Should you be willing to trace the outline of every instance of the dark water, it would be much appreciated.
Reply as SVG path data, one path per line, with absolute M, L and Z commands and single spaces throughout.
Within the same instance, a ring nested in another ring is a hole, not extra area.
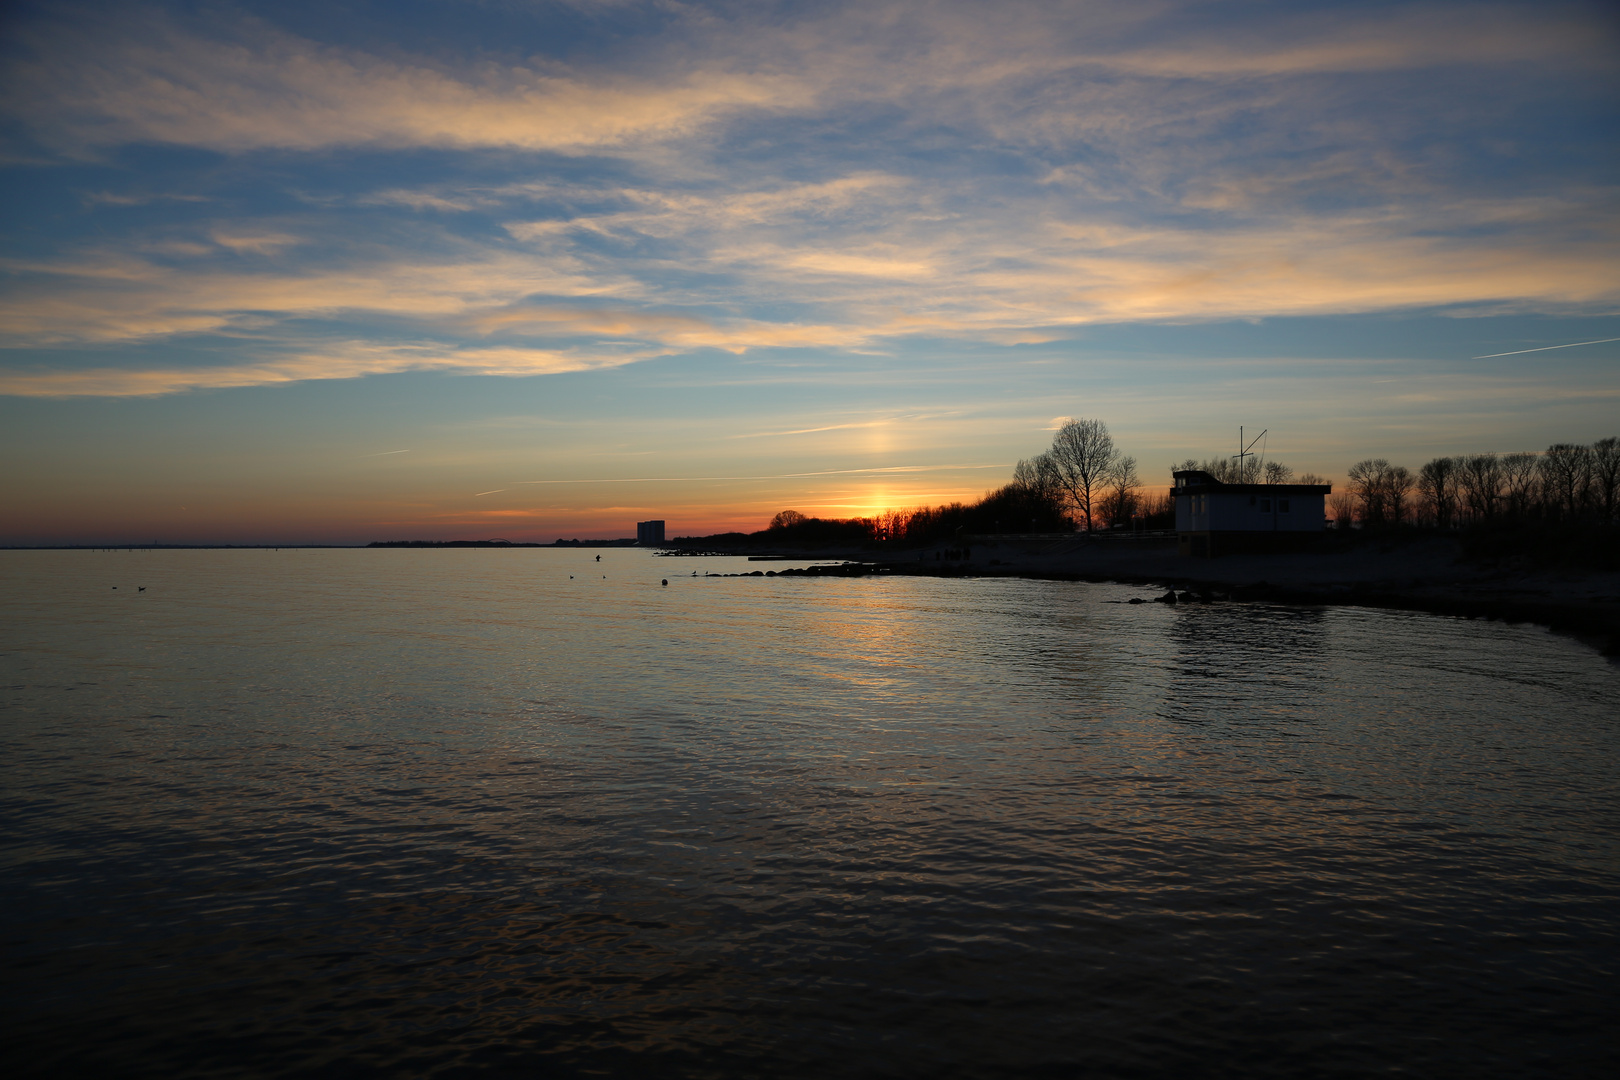
M 657 560 L 643 552 L 475 551 L 0 553 L 6 1062 L 19 1072 L 142 1075 L 1499 1076 L 1611 1075 L 1620 994 L 1620 671 L 1582 645 L 1538 630 L 1395 612 L 1240 605 L 1125 607 L 1131 587 L 1004 580 L 690 579 L 690 570 L 752 569 L 730 560 Z

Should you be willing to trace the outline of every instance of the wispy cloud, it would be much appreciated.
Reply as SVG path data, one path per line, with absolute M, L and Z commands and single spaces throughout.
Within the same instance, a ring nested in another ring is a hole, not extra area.
M 613 70 L 579 73 L 559 64 L 483 64 L 455 71 L 426 60 L 392 59 L 318 44 L 258 23 L 243 23 L 228 37 L 206 36 L 171 19 L 109 18 L 108 34 L 86 37 L 75 27 L 78 48 L 64 48 L 64 29 L 34 30 L 36 58 L 14 64 L 8 74 L 15 109 L 41 126 L 42 138 L 66 149 L 151 141 L 237 151 L 268 148 L 302 150 L 341 146 L 473 148 L 487 146 L 572 152 L 623 145 L 634 140 L 685 136 L 728 110 L 766 108 L 803 97 L 806 89 L 791 77 L 703 67 L 652 80 Z
M 261 255 L 274 255 L 286 248 L 299 245 L 303 241 L 298 237 L 282 233 L 233 234 L 229 232 L 217 230 L 210 235 L 215 244 L 237 253 L 245 253 Z
M 569 354 L 517 348 L 455 349 L 421 346 L 388 346 L 362 342 L 281 358 L 227 366 L 183 368 L 0 369 L 0 393 L 26 397 L 151 396 L 198 390 L 214 390 L 412 371 L 437 370 L 473 375 L 530 376 L 599 369 L 631 363 L 643 357 L 637 355 Z
M 341 163 L 399 149 L 454 157 L 459 167 L 305 196 L 303 216 L 212 195 L 97 191 L 92 206 L 173 206 L 175 225 L 85 237 L 0 264 L 11 280 L 0 305 L 0 341 L 38 365 L 74 350 L 226 336 L 232 350 L 213 367 L 41 369 L 13 361 L 0 379 L 7 393 L 148 394 L 432 368 L 514 376 L 623 364 L 694 350 L 816 349 L 866 355 L 920 337 L 1009 346 L 1057 341 L 1088 325 L 1430 309 L 1604 313 L 1620 310 L 1620 189 L 1599 171 L 1493 188 L 1465 155 L 1511 154 L 1518 98 L 1474 93 L 1526 70 L 1597 86 L 1614 36 L 1573 9 L 1419 5 L 1380 12 L 1261 12 L 1214 22 L 1200 5 L 1008 4 L 989 17 L 979 5 L 876 3 L 768 19 L 670 7 L 657 34 L 570 58 L 451 59 L 317 43 L 260 22 L 145 15 L 27 23 L 4 75 L 6 114 L 69 160 L 140 144 L 183 145 L 295 171 L 317 151 Z M 1414 105 L 1405 79 L 1423 77 L 1449 105 Z
M 209 201 L 207 197 L 195 194 L 173 193 L 156 193 L 99 191 L 86 193 L 83 198 L 87 206 L 105 205 L 123 207 L 141 206 L 164 202 L 204 202 Z

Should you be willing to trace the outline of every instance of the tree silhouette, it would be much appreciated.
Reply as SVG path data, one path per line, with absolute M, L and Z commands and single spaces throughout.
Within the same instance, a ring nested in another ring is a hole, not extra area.
M 1135 458 L 1128 456 L 1117 456 L 1105 473 L 1103 479 L 1105 490 L 1102 509 L 1111 526 L 1128 522 L 1135 510 L 1141 483 Z
M 1592 447 L 1593 463 L 1593 475 L 1596 500 L 1604 522 L 1615 522 L 1620 507 L 1620 472 L 1620 438 L 1612 436 L 1595 442 Z
M 1406 513 L 1406 501 L 1415 483 L 1415 478 L 1405 466 L 1391 466 L 1386 471 L 1384 477 L 1384 487 L 1389 519 L 1392 524 L 1399 525 L 1405 521 Z
M 1594 458 L 1592 447 L 1569 444 L 1551 445 L 1542 458 L 1541 466 L 1547 491 L 1546 500 L 1551 508 L 1571 520 L 1579 518 L 1586 507 L 1592 485 Z
M 1117 451 L 1105 423 L 1095 419 L 1068 420 L 1056 433 L 1049 455 L 1056 472 L 1058 482 L 1070 504 L 1084 520 L 1087 533 L 1095 530 L 1094 501 L 1104 485 L 1104 479 L 1116 459 Z
M 1501 462 L 1495 453 L 1464 455 L 1459 459 L 1458 476 L 1461 499 L 1474 523 L 1483 523 L 1495 519 L 1503 481 Z
M 1388 515 L 1387 475 L 1391 467 L 1385 458 L 1365 459 L 1350 468 L 1348 475 L 1351 491 L 1360 504 L 1363 524 L 1370 526 L 1383 525 Z
M 1420 469 L 1417 482 L 1420 499 L 1425 510 L 1425 517 L 1438 528 L 1449 529 L 1452 525 L 1457 499 L 1457 472 L 1455 460 L 1447 456 L 1431 460 Z
M 1540 480 L 1537 455 L 1530 453 L 1511 453 L 1503 456 L 1500 460 L 1504 484 L 1504 497 L 1506 516 L 1512 521 L 1523 521 L 1528 519 L 1536 503 Z

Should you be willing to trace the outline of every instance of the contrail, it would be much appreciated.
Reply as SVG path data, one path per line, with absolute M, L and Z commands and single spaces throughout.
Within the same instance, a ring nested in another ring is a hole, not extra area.
M 1470 359 L 1477 359 L 1490 358 L 1558 349 L 1616 341 L 1620 341 L 1620 338 L 1611 338 L 1592 341 L 1551 346 L 1529 349 L 1472 357 Z
M 863 469 L 831 470 L 785 474 L 732 476 L 671 477 L 521 481 L 516 483 L 528 485 L 555 484 L 727 481 L 767 480 L 841 475 L 868 474 L 911 473 L 956 470 L 972 470 L 1006 468 L 1004 464 L 974 464 L 969 465 L 919 466 L 903 466 Z
M 508 489 L 491 489 L 493 490 L 476 493 L 472 497 L 477 497 L 489 494 L 502 492 Z
M 398 450 L 365 455 L 363 456 L 386 456 L 400 453 L 409 452 L 409 449 Z

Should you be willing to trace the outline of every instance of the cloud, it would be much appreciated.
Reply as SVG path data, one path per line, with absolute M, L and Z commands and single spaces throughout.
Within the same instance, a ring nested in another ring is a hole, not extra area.
M 641 224 L 676 239 L 705 284 L 671 282 L 660 258 L 603 257 L 578 241 L 589 219 L 571 219 L 539 253 L 467 245 L 460 259 L 434 262 L 384 250 L 373 262 L 284 269 L 219 267 L 213 257 L 150 259 L 128 252 L 94 251 L 59 261 L 11 261 L 15 284 L 0 304 L 0 331 L 13 347 L 108 346 L 208 334 L 231 334 L 243 363 L 206 372 L 158 370 L 139 377 L 121 369 L 52 377 L 20 372 L 0 383 L 18 393 L 160 393 L 209 386 L 272 384 L 295 378 L 337 378 L 427 367 L 489 374 L 534 375 L 709 349 L 740 353 L 760 349 L 880 350 L 908 338 L 935 338 L 1003 345 L 1054 342 L 1088 325 L 1137 321 L 1188 321 L 1492 305 L 1493 310 L 1620 309 L 1620 271 L 1610 257 L 1620 228 L 1590 220 L 1583 235 L 1569 236 L 1578 208 L 1544 199 L 1533 205 L 1464 205 L 1452 209 L 1460 222 L 1498 221 L 1509 230 L 1486 243 L 1443 233 L 1439 215 L 1419 223 L 1384 215 L 1295 218 L 1221 230 L 1019 219 L 1021 206 L 940 227 L 932 215 L 885 214 L 879 228 L 844 227 L 848 248 L 758 241 L 782 222 L 737 218 L 688 202 Z M 261 361 L 254 354 L 283 354 L 312 325 L 329 337 L 368 324 L 378 350 Z M 296 236 L 215 229 L 248 253 L 298 250 Z M 805 318 L 765 317 L 748 311 L 791 295 Z
M 1602 313 L 1620 309 L 1615 184 L 1572 153 L 1531 182 L 1477 167 L 1486 148 L 1532 139 L 1536 94 L 1592 94 L 1613 33 L 1566 10 L 1444 5 L 1311 13 L 1260 8 L 1215 19 L 1202 5 L 982 5 L 875 3 L 773 18 L 664 7 L 657 35 L 615 31 L 611 46 L 575 49 L 569 62 L 493 53 L 465 60 L 327 45 L 259 23 L 126 16 L 23 24 L 0 108 L 63 154 L 92 156 L 137 143 L 166 143 L 233 154 L 231 179 L 297 176 L 303 215 L 260 210 L 238 193 L 174 196 L 97 190 L 89 205 L 153 205 L 172 222 L 68 240 L 0 263 L 11 285 L 0 299 L 0 341 L 13 349 L 108 348 L 225 336 L 237 361 L 210 368 L 47 373 L 13 367 L 4 384 L 29 393 L 150 393 L 424 368 L 525 375 L 705 350 L 813 349 L 878 354 L 907 339 L 934 338 L 997 346 L 1055 342 L 1093 323 L 1192 321 L 1433 308 Z M 414 181 L 395 150 L 433 150 L 432 181 Z M 381 183 L 308 182 L 358 162 Z M 324 341 L 371 342 L 330 352 Z
M 161 16 L 147 19 L 109 17 L 103 33 L 43 26 L 27 34 L 36 56 L 10 65 L 7 74 L 13 114 L 27 118 L 45 142 L 69 150 L 145 142 L 207 147 L 234 153 L 258 149 L 309 150 L 337 146 L 472 148 L 496 147 L 577 152 L 645 139 L 685 136 L 729 110 L 767 108 L 803 98 L 805 90 L 795 79 L 704 65 L 654 80 L 615 70 L 580 73 L 558 64 L 478 64 L 455 70 L 420 59 L 390 59 L 313 42 L 258 23 L 243 23 L 229 37 L 208 36 Z
M 342 379 L 407 371 L 447 371 L 470 375 L 529 376 L 571 372 L 619 366 L 645 357 L 635 354 L 568 353 L 519 348 L 455 349 L 420 345 L 390 346 L 356 341 L 321 351 L 228 366 L 188 368 L 123 368 L 24 370 L 0 370 L 0 394 L 28 397 L 112 396 L 117 397 L 155 396 L 190 391 L 276 385 L 322 379 Z
M 572 274 L 553 263 L 496 251 L 459 261 L 389 256 L 374 262 L 276 270 L 221 267 L 209 259 L 160 263 L 127 251 L 98 249 L 56 260 L 0 260 L 16 283 L 0 303 L 0 332 L 12 346 L 132 342 L 177 335 L 251 330 L 279 320 L 328 318 L 355 312 L 416 320 L 453 319 L 531 296 L 595 296 L 630 287 L 626 281 Z M 216 235 L 241 251 L 273 251 L 297 242 L 295 238 Z
M 1259 11 L 1211 25 L 1195 5 L 1142 5 L 1126 13 L 1113 4 L 1007 4 L 990 14 L 978 4 L 841 5 L 792 20 L 720 18 L 691 9 L 664 20 L 658 38 L 619 37 L 620 55 L 596 60 L 450 63 L 406 54 L 387 56 L 315 42 L 258 21 L 194 23 L 148 11 L 24 25 L 18 37 L 33 53 L 6 66 L 8 109 L 46 142 L 70 152 L 135 143 L 167 143 L 233 152 L 347 147 L 502 148 L 578 153 L 621 150 L 716 132 L 718 125 L 760 117 L 823 115 L 852 108 L 899 107 L 925 123 L 945 113 L 1012 138 L 1138 132 L 1232 108 L 1191 83 L 1257 83 L 1263 95 L 1280 78 L 1382 73 L 1450 65 L 1513 65 L 1548 61 L 1599 68 L 1612 44 L 1591 22 L 1566 13 L 1470 5 L 1331 15 Z
M 282 234 L 234 235 L 215 230 L 211 235 L 213 242 L 234 252 L 264 255 L 274 255 L 284 248 L 296 245 L 302 242 L 298 237 Z
M 481 201 L 467 198 L 447 198 L 427 192 L 398 189 L 390 189 L 365 196 L 357 200 L 359 205 L 376 206 L 399 205 L 415 210 L 434 210 L 450 212 L 467 212 L 480 206 L 494 205 L 496 200 L 485 199 Z
M 86 193 L 83 197 L 86 205 L 137 206 L 161 202 L 206 202 L 208 197 L 194 194 L 174 193 L 119 193 L 103 191 Z

